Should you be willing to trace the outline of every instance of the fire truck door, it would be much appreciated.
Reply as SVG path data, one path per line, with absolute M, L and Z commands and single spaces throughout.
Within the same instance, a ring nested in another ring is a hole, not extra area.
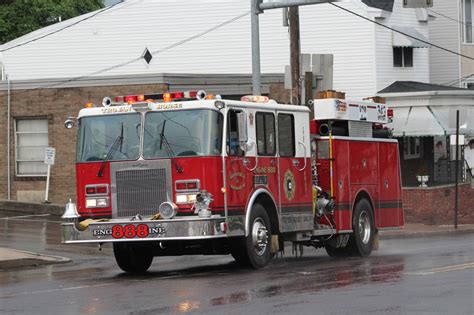
M 257 145 L 257 153 L 258 159 L 257 166 L 253 171 L 252 178 L 254 190 L 261 188 L 265 189 L 270 192 L 276 204 L 277 209 L 279 208 L 278 171 L 277 143 L 276 134 L 276 129 L 275 112 L 258 110 L 254 114 L 255 126 L 251 126 L 251 130 L 255 130 L 255 137 Z M 253 124 L 252 119 L 249 124 Z
M 235 109 L 229 109 L 227 116 L 226 145 L 227 156 L 225 164 L 226 168 L 225 173 L 227 185 L 227 190 L 226 194 L 227 202 L 227 212 L 229 217 L 233 217 L 232 222 L 228 224 L 228 233 L 238 235 L 244 231 L 245 219 L 245 208 L 251 186 L 251 179 L 246 168 L 245 160 L 248 159 L 242 145 L 239 141 L 242 137 L 239 133 L 238 122 L 238 115 L 243 111 Z M 251 163 L 255 163 L 252 159 Z
M 288 231 L 313 229 L 312 197 L 311 182 L 311 165 L 308 157 L 310 148 L 303 143 L 306 134 L 309 130 L 309 122 L 307 126 L 304 122 L 308 121 L 306 116 L 300 121 L 296 119 L 295 114 L 284 112 L 279 112 L 277 116 L 279 161 L 279 183 L 281 214 L 281 231 Z M 306 139 L 308 143 L 310 139 Z

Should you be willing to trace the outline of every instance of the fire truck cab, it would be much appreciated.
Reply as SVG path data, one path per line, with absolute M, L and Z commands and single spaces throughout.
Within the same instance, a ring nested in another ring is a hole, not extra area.
M 127 272 L 145 272 L 150 266 L 154 256 L 199 254 L 231 254 L 239 264 L 259 268 L 265 266 L 276 252 L 283 250 L 285 240 L 302 246 L 325 247 L 330 256 L 368 255 L 377 244 L 378 228 L 401 226 L 403 222 L 397 141 L 388 138 L 378 139 L 372 135 L 385 135 L 381 126 L 387 122 L 387 110 L 384 104 L 369 102 L 350 102 L 334 99 L 315 101 L 315 118 L 306 106 L 282 105 L 263 96 L 244 96 L 241 101 L 227 100 L 198 91 L 116 97 L 114 101 L 105 97 L 101 107 L 88 103 L 77 118 L 69 118 L 65 124 L 69 129 L 78 121 L 76 174 L 77 204 L 71 201 L 67 204 L 62 225 L 63 243 L 112 243 L 116 260 L 120 268 Z M 352 117 L 357 105 L 357 119 Z

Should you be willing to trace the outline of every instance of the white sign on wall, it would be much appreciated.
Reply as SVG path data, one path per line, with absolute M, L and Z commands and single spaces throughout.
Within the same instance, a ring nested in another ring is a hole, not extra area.
M 55 161 L 55 148 L 49 147 L 48 146 L 45 150 L 45 156 L 44 163 L 48 165 L 54 165 Z

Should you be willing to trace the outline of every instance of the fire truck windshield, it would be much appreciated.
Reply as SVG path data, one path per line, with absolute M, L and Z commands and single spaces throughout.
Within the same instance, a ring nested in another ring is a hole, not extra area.
M 195 109 L 191 110 L 170 111 L 162 112 L 150 112 L 146 114 L 145 119 L 144 146 L 143 153 L 144 158 L 152 158 L 176 156 L 193 156 L 197 155 L 202 156 L 219 155 L 221 151 L 223 118 L 222 114 L 212 110 L 204 109 Z M 162 144 L 164 139 L 167 141 L 166 145 Z
M 80 119 L 79 124 L 77 147 L 77 162 L 103 161 L 107 157 L 108 161 L 127 160 L 135 160 L 139 158 L 140 138 L 141 114 L 127 114 L 87 117 Z M 116 147 L 113 149 L 114 143 Z

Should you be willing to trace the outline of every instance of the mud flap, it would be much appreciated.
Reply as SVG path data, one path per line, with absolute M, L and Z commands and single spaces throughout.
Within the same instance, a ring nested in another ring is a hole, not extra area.
M 375 233 L 373 241 L 373 247 L 372 249 L 374 250 L 378 250 L 379 248 L 379 234 L 377 229 L 375 232 Z
M 271 252 L 272 254 L 276 254 L 279 250 L 279 242 L 278 235 L 272 235 L 271 248 Z

